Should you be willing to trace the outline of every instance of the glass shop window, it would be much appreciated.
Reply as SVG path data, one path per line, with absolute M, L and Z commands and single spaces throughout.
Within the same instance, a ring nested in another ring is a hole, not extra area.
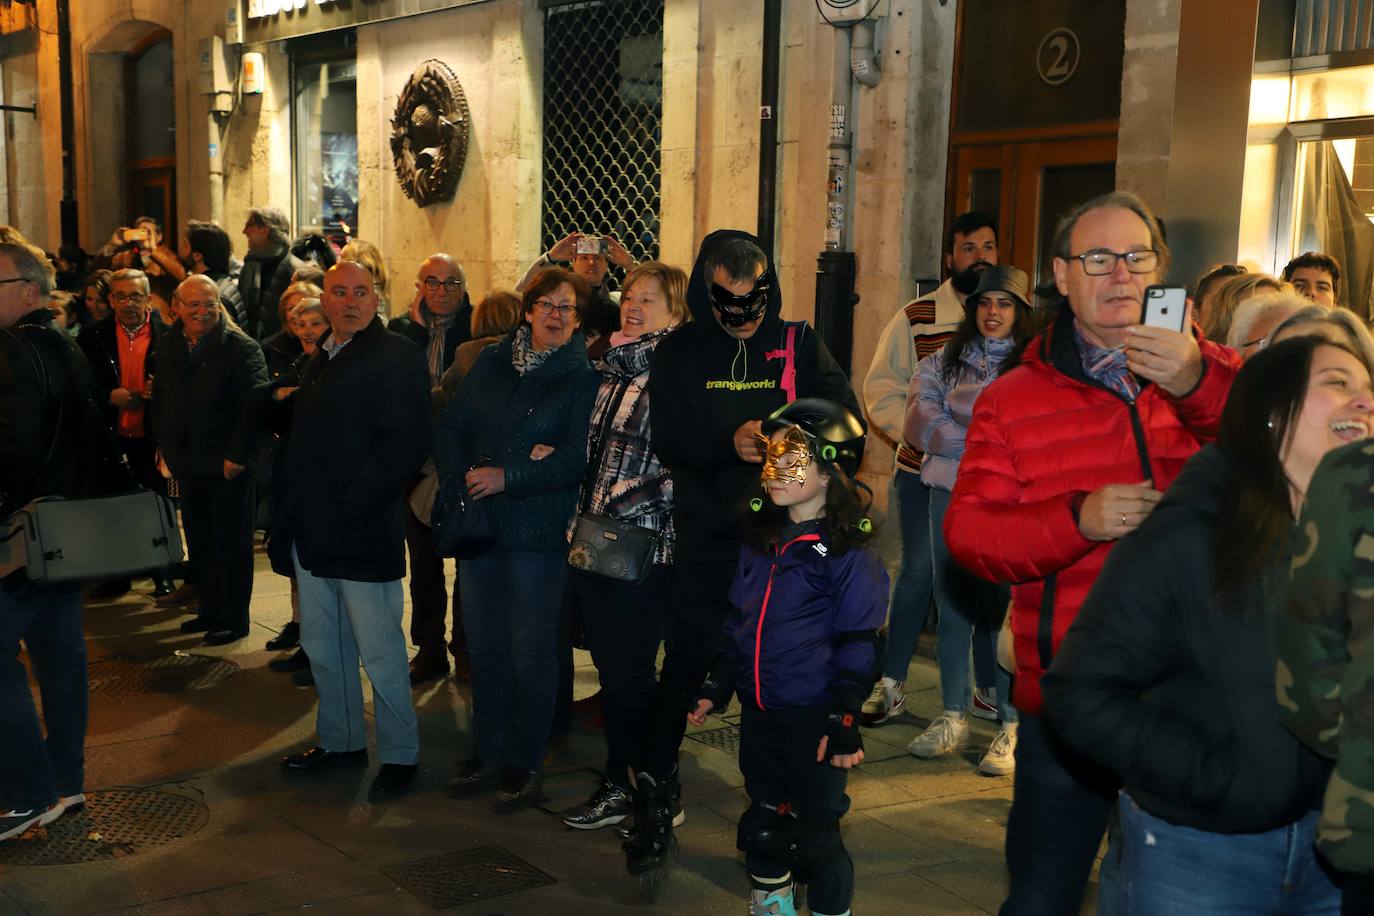
M 292 126 L 296 232 L 300 235 L 310 231 L 320 232 L 341 243 L 355 234 L 358 221 L 359 168 L 358 163 L 356 57 L 352 32 L 292 45 Z

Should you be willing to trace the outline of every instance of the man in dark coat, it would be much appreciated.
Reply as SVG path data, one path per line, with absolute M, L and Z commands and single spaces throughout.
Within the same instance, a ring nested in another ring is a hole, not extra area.
M 781 296 L 772 262 L 752 235 L 723 229 L 706 237 L 689 281 L 687 297 L 695 319 L 667 337 L 655 350 L 650 370 L 651 430 L 655 450 L 672 473 L 674 484 L 673 514 L 676 531 L 676 581 L 669 600 L 664 664 L 650 720 L 657 724 L 648 742 L 653 777 L 673 779 L 686 719 L 704 680 L 729 607 L 727 593 L 736 570 L 740 548 L 739 518 L 750 497 L 760 492 L 762 454 L 755 440 L 765 418 L 796 398 L 815 397 L 836 401 L 862 416 L 849 381 L 813 329 L 804 322 L 783 322 Z
M 445 650 L 445 616 L 448 600 L 444 560 L 436 555 L 430 527 L 421 523 L 409 509 L 405 512 L 406 540 L 410 561 L 411 641 L 420 650 L 410 664 L 410 683 L 417 684 L 446 675 L 449 670 L 448 651 L 452 651 L 456 660 L 464 657 L 459 589 L 453 589 L 453 639 Z M 417 300 L 411 315 L 392 319 L 388 328 L 416 342 L 425 352 L 431 387 L 438 388 L 445 370 L 452 364 L 457 347 L 470 338 L 472 308 L 468 299 L 464 271 L 450 254 L 434 253 L 421 264 L 416 282 Z
M 244 333 L 226 325 L 217 285 L 205 275 L 191 275 L 178 286 L 171 304 L 177 320 L 162 341 L 155 358 L 156 395 L 153 399 L 153 418 L 163 459 L 180 484 L 189 562 L 200 596 L 199 614 L 181 625 L 184 633 L 205 632 L 208 645 L 225 645 L 247 636 L 253 582 L 254 474 L 244 473 L 252 455 L 255 430 L 252 414 L 246 409 L 251 388 L 268 380 L 261 347 Z
M 113 314 L 83 329 L 77 340 L 91 367 L 96 403 L 102 407 L 106 422 L 118 441 L 138 484 L 147 489 L 163 493 L 166 486 L 156 466 L 156 441 L 151 428 L 149 402 L 152 393 L 156 348 L 166 328 L 159 314 L 151 309 L 150 285 L 143 271 L 123 268 L 111 277 L 110 302 Z M 126 578 L 97 584 L 91 591 L 93 599 L 113 598 L 129 591 L 131 583 Z M 155 597 L 172 593 L 171 582 L 165 574 L 155 578 Z
M 0 805 L 0 842 L 82 806 L 88 695 L 81 598 L 77 587 L 29 590 L 11 577 L 0 582 L 0 767 L 0 783 L 6 787 L 5 805 Z M 21 242 L 0 243 L 0 520 L 37 496 L 84 497 L 99 492 L 94 441 L 82 407 L 88 395 L 89 374 L 84 359 L 57 327 L 47 306 L 55 271 L 40 250 Z M 41 725 L 19 649 L 22 640 L 41 689 L 43 720 Z
M 281 295 L 290 284 L 292 276 L 303 263 L 290 253 L 290 221 L 282 211 L 274 207 L 251 208 L 243 230 L 249 244 L 243 267 L 237 282 L 245 317 L 243 329 L 257 340 L 262 340 L 281 330 L 278 303 Z
M 418 768 L 418 728 L 410 692 L 402 620 L 405 565 L 402 494 L 415 479 L 431 448 L 430 383 L 421 352 L 413 343 L 387 329 L 377 314 L 378 302 L 373 276 L 357 262 L 340 262 L 326 273 L 322 303 L 333 328 L 304 369 L 295 402 L 270 550 L 275 571 L 295 574 L 300 595 L 301 645 L 310 659 L 319 697 L 316 746 L 282 760 L 286 771 L 317 772 L 340 763 L 367 764 L 367 733 L 358 667 L 360 659 L 372 686 L 381 767 L 368 796 L 376 802 L 408 792 Z

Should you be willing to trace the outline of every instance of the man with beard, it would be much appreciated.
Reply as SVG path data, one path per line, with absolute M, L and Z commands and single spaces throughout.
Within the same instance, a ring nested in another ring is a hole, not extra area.
M 931 603 L 932 561 L 928 523 L 929 493 L 920 476 L 923 455 L 903 438 L 908 392 L 920 359 L 940 350 L 963 318 L 965 298 L 975 290 L 983 270 L 999 263 L 997 228 L 993 217 L 975 211 L 961 214 L 952 221 L 945 233 L 944 264 L 950 277 L 932 293 L 911 301 L 890 319 L 880 339 L 864 385 L 864 401 L 871 421 L 897 446 L 894 475 L 902 543 L 902 562 L 889 613 L 887 660 L 883 674 L 863 708 L 863 724 L 876 725 L 904 711 L 904 681 Z M 996 705 L 994 697 L 975 695 L 974 709 L 986 708 L 995 719 Z M 991 686 L 993 671 L 985 671 L 979 685 Z M 990 657 L 974 667 L 993 662 Z
M 231 270 L 232 245 L 228 233 L 218 225 L 212 222 L 189 220 L 178 249 L 180 260 L 189 273 L 206 275 L 215 282 L 219 290 L 221 302 L 234 320 L 242 325 L 247 319 L 242 296 Z

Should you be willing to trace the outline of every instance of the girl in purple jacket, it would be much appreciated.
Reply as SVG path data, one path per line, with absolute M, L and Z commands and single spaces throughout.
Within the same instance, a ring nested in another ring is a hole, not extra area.
M 737 845 L 744 852 L 752 886 L 751 914 L 795 914 L 793 881 L 807 883 L 810 911 L 818 916 L 848 915 L 853 889 L 853 865 L 840 836 L 839 821 L 850 805 L 845 791 L 848 770 L 864 759 L 859 727 L 860 708 L 879 673 L 878 631 L 887 616 L 888 576 L 880 559 L 863 545 L 872 531 L 854 479 L 864 445 L 864 428 L 856 415 L 834 402 L 807 398 L 788 404 L 762 424 L 768 438 L 761 481 L 768 497 L 751 502 L 756 513 L 747 527 L 720 651 L 689 722 L 700 725 L 711 710 L 723 710 L 736 691 L 741 701 L 740 766 L 752 804 L 739 822 Z

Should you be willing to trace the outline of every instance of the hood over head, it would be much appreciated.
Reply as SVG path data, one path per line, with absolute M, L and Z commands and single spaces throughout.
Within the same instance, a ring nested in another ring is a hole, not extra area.
M 735 340 L 717 321 L 710 295 L 711 277 L 706 274 L 705 263 L 708 255 L 717 244 L 732 238 L 743 238 L 759 246 L 764 252 L 767 263 L 766 270 L 774 276 L 774 282 L 769 292 L 763 320 L 758 329 L 750 339 L 764 339 L 764 330 L 780 322 L 782 299 L 772 253 L 756 236 L 741 230 L 722 229 L 711 232 L 703 239 L 689 279 L 686 296 L 694 321 L 714 329 L 725 339 Z

